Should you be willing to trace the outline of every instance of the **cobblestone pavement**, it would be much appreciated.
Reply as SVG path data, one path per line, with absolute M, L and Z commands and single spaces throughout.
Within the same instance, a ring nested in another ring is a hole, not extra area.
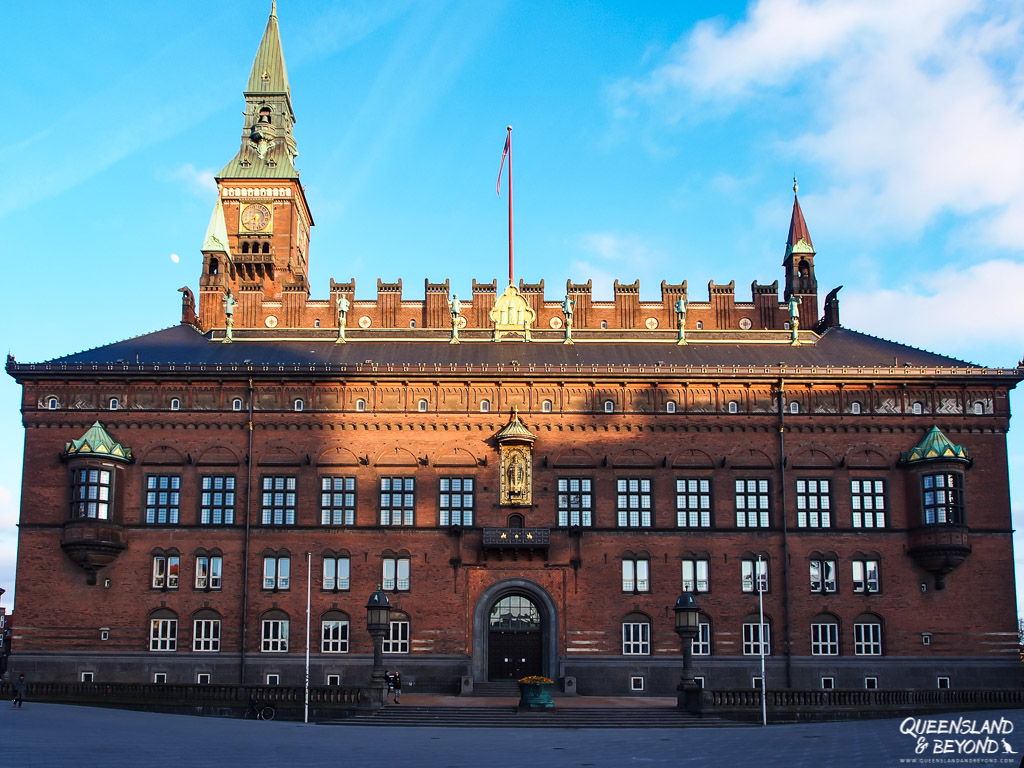
M 538 766 L 616 768 L 623 766 L 724 766 L 730 768 L 782 766 L 786 768 L 929 766 L 1019 766 L 1024 752 L 1024 709 L 929 716 L 910 724 L 902 718 L 829 724 L 775 725 L 766 728 L 608 729 L 604 730 L 338 727 L 289 722 L 207 718 L 26 702 L 22 711 L 0 705 L 0 766 L 115 768 L 173 764 L 235 766 L 401 766 L 409 768 L 466 768 Z M 978 747 L 998 750 L 998 754 L 978 755 Z M 951 726 L 976 733 L 948 734 Z M 925 750 L 919 755 L 915 748 L 923 737 Z M 918 732 L 902 733 L 913 724 Z

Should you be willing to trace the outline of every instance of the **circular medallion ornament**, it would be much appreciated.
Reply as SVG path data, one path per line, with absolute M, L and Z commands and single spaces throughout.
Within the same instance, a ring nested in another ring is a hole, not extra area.
M 467 318 L 461 315 L 458 319 L 458 327 L 460 330 L 466 328 L 468 324 Z
M 271 315 L 266 317 L 265 321 L 265 325 L 269 328 L 275 328 L 278 324 L 278 320 L 275 316 Z
M 645 323 L 647 329 L 652 330 L 657 329 L 659 324 L 657 319 L 653 317 L 648 317 Z
M 358 323 L 360 327 L 365 329 L 370 327 L 372 322 L 370 318 L 364 315 L 359 319 Z
M 240 217 L 240 221 L 243 227 L 249 231 L 255 232 L 264 230 L 270 222 L 271 216 L 270 209 L 265 205 L 257 203 L 248 205 L 242 210 Z
M 748 318 L 742 318 L 739 322 L 739 328 L 743 330 L 749 330 L 752 326 L 752 321 Z
M 559 329 L 563 326 L 563 322 L 561 318 L 555 316 L 550 319 L 549 324 L 551 328 L 555 329 Z

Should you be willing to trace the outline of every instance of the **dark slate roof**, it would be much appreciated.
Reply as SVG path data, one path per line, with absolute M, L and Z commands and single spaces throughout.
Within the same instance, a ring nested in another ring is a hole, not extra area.
M 565 345 L 551 342 L 479 341 L 451 345 L 442 340 L 353 340 L 340 344 L 329 338 L 302 340 L 265 339 L 224 343 L 185 325 L 180 325 L 35 365 L 68 366 L 103 364 L 150 365 L 184 364 L 253 366 L 262 365 L 356 365 L 371 361 L 378 364 L 463 364 L 638 365 L 713 366 L 724 365 L 850 367 L 888 367 L 912 365 L 918 367 L 980 367 L 973 364 L 843 328 L 831 328 L 815 343 L 796 346 L 778 343 L 692 343 L 681 346 L 624 339 Z

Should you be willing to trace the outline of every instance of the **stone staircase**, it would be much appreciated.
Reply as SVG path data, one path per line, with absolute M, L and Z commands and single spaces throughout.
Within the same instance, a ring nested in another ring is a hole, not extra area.
M 472 697 L 480 697 L 496 698 L 498 697 L 519 699 L 520 693 L 520 689 L 517 681 L 512 680 L 508 681 L 488 682 L 479 682 L 474 684 Z M 553 696 L 558 696 L 559 692 L 553 691 Z

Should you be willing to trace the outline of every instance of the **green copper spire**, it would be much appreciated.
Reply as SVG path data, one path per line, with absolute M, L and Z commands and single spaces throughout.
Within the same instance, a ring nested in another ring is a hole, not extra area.
M 80 455 L 100 455 L 126 462 L 131 462 L 133 458 L 131 449 L 123 446 L 114 440 L 99 421 L 96 421 L 81 438 L 66 443 L 65 456 L 69 457 Z
M 218 197 L 210 220 L 201 251 L 223 253 L 230 257 L 226 224 L 220 197 Z
M 969 461 L 967 450 L 960 445 L 953 444 L 942 432 L 937 426 L 933 426 L 917 445 L 909 451 L 901 452 L 902 463 L 912 463 L 931 460 L 948 460 Z
M 240 149 L 234 158 L 217 174 L 218 181 L 224 179 L 298 179 L 298 173 L 293 163 L 298 154 L 293 132 L 295 117 L 292 109 L 289 85 L 274 2 L 263 37 L 255 57 L 245 92 L 246 109 Z

